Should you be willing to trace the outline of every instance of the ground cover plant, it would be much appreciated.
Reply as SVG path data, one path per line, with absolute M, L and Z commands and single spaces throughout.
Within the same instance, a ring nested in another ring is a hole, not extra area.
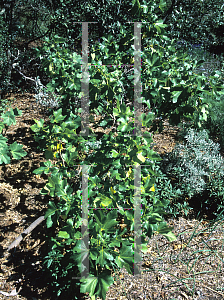
M 172 203 L 170 204 L 171 212 L 175 206 L 185 210 L 186 215 L 191 208 L 189 204 L 197 203 L 199 213 L 206 208 L 209 214 L 219 215 L 223 210 L 223 185 L 224 165 L 222 156 L 220 154 L 220 145 L 212 141 L 205 130 L 200 131 L 190 128 L 185 133 L 183 143 L 178 143 L 172 152 L 164 156 L 163 159 L 161 169 L 167 178 L 174 178 L 170 189 L 176 191 L 177 198 L 173 197 Z

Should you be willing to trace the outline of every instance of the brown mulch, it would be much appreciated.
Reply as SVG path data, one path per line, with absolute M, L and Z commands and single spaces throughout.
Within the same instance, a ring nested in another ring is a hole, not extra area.
M 33 299 L 58 299 L 49 286 L 42 271 L 42 260 L 46 254 L 43 247 L 45 243 L 46 231 L 45 221 L 34 229 L 30 235 L 26 236 L 17 248 L 7 253 L 6 249 L 30 224 L 45 213 L 50 196 L 41 197 L 40 192 L 47 181 L 47 175 L 37 176 L 31 172 L 40 166 L 40 162 L 45 160 L 44 154 L 37 150 L 37 144 L 33 138 L 33 133 L 30 127 L 35 122 L 32 120 L 42 118 L 47 121 L 48 117 L 40 111 L 36 104 L 34 96 L 28 93 L 14 95 L 15 100 L 11 107 L 23 110 L 22 116 L 17 118 L 17 124 L 9 127 L 6 136 L 10 143 L 17 142 L 23 144 L 27 155 L 18 161 L 13 159 L 9 165 L 0 166 L 0 299 L 20 299 L 24 300 Z M 176 219 L 169 219 L 168 223 L 173 227 L 178 241 L 170 243 L 163 237 L 155 234 L 148 244 L 148 250 L 144 257 L 141 267 L 144 271 L 141 276 L 130 276 L 125 269 L 120 270 L 117 274 L 113 274 L 115 281 L 107 293 L 107 299 L 189 299 L 224 299 L 223 246 L 223 222 L 217 223 L 217 227 L 211 228 L 206 220 L 201 222 L 194 219 L 189 220 L 183 217 Z M 166 122 L 163 134 L 154 134 L 155 150 L 162 154 L 172 151 L 180 128 L 172 127 Z M 11 294 L 15 289 L 20 292 L 16 295 Z M 91 299 L 86 294 L 81 299 Z

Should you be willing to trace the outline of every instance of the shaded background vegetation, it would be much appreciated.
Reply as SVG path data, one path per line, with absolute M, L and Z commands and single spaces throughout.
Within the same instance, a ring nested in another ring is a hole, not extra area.
M 115 37 L 118 32 L 119 24 L 123 26 L 133 26 L 126 22 L 134 22 L 131 13 L 132 1 L 127 1 L 115 0 L 108 2 L 103 0 L 99 1 L 80 1 L 76 2 L 69 0 L 65 0 L 61 1 L 57 0 L 46 1 L 38 0 L 21 1 L 15 0 L 2 0 L 0 6 L 0 88 L 2 96 L 7 92 L 21 88 L 23 89 L 33 85 L 31 81 L 25 79 L 18 71 L 24 73 L 27 77 L 28 74 L 44 76 L 41 72 L 40 61 L 36 57 L 33 48 L 39 44 L 36 42 L 41 40 L 47 36 L 50 38 L 56 34 L 67 38 L 68 46 L 80 53 L 81 53 L 81 37 L 82 39 L 81 25 L 77 22 L 96 22 L 89 24 L 89 45 L 111 32 Z M 210 52 L 216 54 L 221 55 L 224 50 L 224 17 L 223 19 L 224 3 L 220 0 L 209 0 L 205 1 L 195 0 L 167 0 L 166 5 L 160 10 L 156 11 L 158 18 L 163 19 L 164 23 L 168 25 L 167 30 L 168 34 L 178 42 L 179 47 L 201 47 Z M 147 1 L 141 1 L 141 4 L 147 5 Z M 158 0 L 154 4 L 158 6 Z

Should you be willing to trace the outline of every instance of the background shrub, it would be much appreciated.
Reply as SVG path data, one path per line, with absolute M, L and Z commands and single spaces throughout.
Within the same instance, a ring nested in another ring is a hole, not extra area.
M 161 164 L 158 164 L 156 169 L 158 176 L 156 179 L 155 188 L 155 193 L 154 197 L 159 200 L 161 201 L 161 198 L 165 204 L 166 203 L 165 209 L 165 213 L 164 218 L 169 217 L 171 216 L 176 217 L 183 214 L 188 215 L 190 209 L 192 209 L 187 202 L 183 196 L 183 193 L 180 188 L 173 186 L 172 182 L 172 178 L 168 177 L 165 172 L 162 172 L 161 168 Z
M 204 127 L 208 132 L 211 138 L 212 137 L 218 137 L 221 147 L 224 147 L 224 102 L 219 100 L 214 100 L 216 101 L 212 101 L 209 107 L 209 113 L 208 117 L 207 122 L 204 123 Z
M 160 166 L 161 172 L 165 174 L 165 179 L 156 184 L 160 184 L 159 190 L 165 186 L 165 189 L 159 194 L 160 198 L 165 192 L 170 200 L 173 196 L 175 199 L 176 207 L 185 211 L 190 209 L 184 200 L 188 199 L 188 203 L 192 205 L 196 204 L 201 211 L 207 207 L 207 210 L 212 210 L 211 213 L 216 214 L 223 208 L 224 193 L 224 189 L 223 185 L 224 181 L 224 164 L 223 159 L 219 152 L 220 148 L 219 144 L 214 142 L 210 139 L 206 130 L 198 131 L 192 128 L 186 130 L 183 141 L 176 145 L 174 149 L 171 153 L 164 155 L 163 160 Z M 182 198 L 182 203 L 178 201 Z

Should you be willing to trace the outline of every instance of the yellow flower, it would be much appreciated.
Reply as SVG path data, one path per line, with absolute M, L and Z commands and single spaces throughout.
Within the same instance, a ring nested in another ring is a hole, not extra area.
M 115 194 L 117 192 L 112 188 L 114 187 L 110 187 L 110 190 L 112 194 Z
M 48 146 L 47 150 L 50 152 L 52 152 L 54 157 L 56 157 L 56 153 L 58 152 L 62 152 L 60 151 L 63 150 L 63 147 L 61 143 L 58 143 L 55 147 L 54 145 Z
M 126 172 L 126 177 L 129 178 L 129 176 L 131 180 L 132 179 L 134 178 L 133 174 L 133 170 L 132 172 L 131 167 L 129 167 L 129 169 L 127 173 Z
M 154 183 L 153 185 L 150 189 L 150 191 L 155 192 L 155 190 Z

